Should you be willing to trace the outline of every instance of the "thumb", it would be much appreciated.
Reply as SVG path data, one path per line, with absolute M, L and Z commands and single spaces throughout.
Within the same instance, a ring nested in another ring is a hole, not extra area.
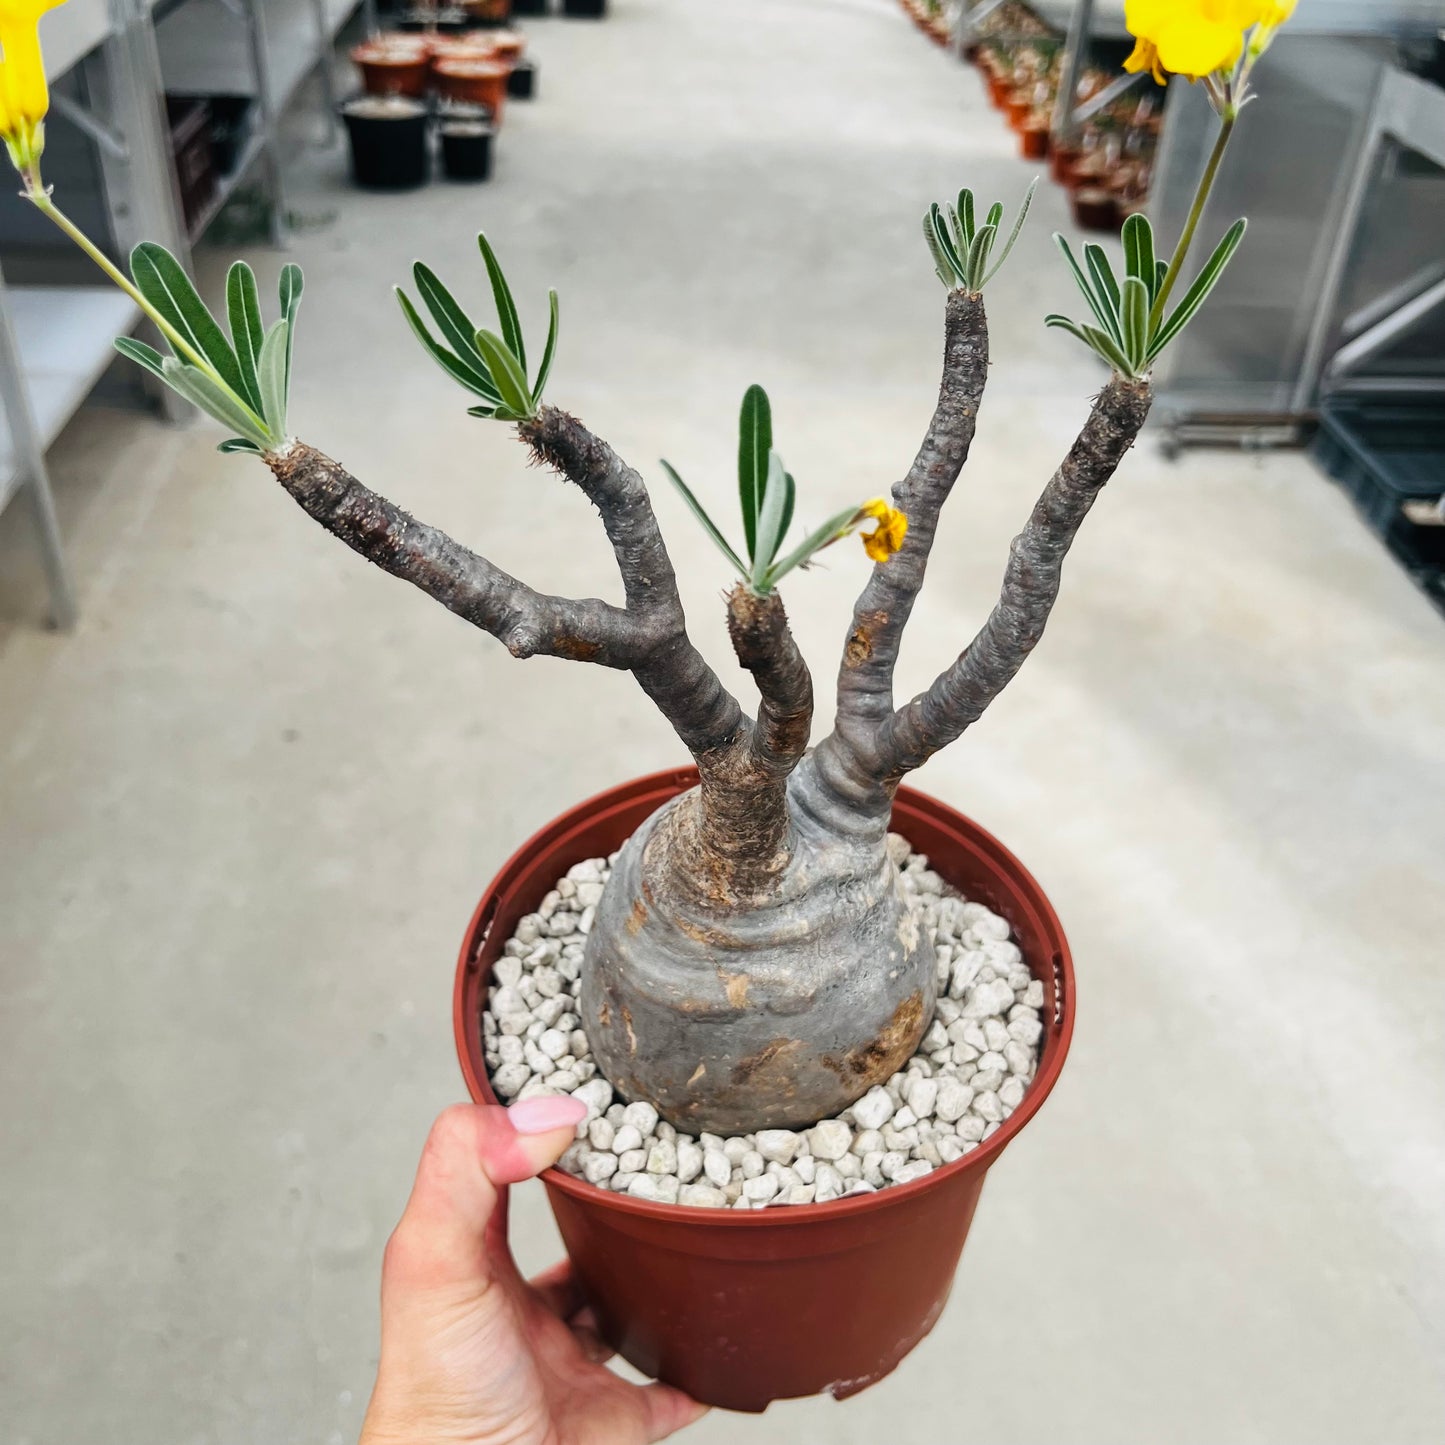
M 587 1116 L 586 1104 L 569 1097 L 547 1096 L 524 1100 L 507 1109 L 496 1105 L 455 1105 L 442 1112 L 430 1131 L 406 1209 L 387 1246 L 383 1264 L 383 1292 L 424 1290 L 460 1286 L 486 1287 L 493 1275 L 485 1238 L 506 1185 L 530 1178 L 557 1161 L 574 1139 L 576 1127 Z

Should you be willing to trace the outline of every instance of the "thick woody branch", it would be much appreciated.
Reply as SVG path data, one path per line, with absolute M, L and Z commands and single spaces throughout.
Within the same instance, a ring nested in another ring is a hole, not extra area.
M 629 665 L 643 688 L 662 712 L 690 752 L 699 760 L 740 743 L 748 727 L 740 706 L 689 640 L 672 564 L 642 478 L 578 420 L 556 407 L 543 406 L 535 418 L 519 424 L 518 432 L 538 460 L 552 467 L 572 482 L 596 505 L 615 555 L 624 586 L 628 614 L 645 623 L 653 643 L 644 655 Z
M 880 778 L 894 781 L 955 739 L 976 720 L 1016 674 L 1041 637 L 1060 588 L 1063 561 L 1084 518 L 1138 434 L 1148 414 L 1151 396 L 1147 383 L 1114 377 L 1096 400 L 1085 427 L 1045 489 L 1025 527 L 1012 544 L 999 601 L 979 633 L 951 667 L 938 677 L 927 691 L 890 716 L 880 733 L 876 763 Z
M 738 661 L 753 677 L 760 693 L 759 713 L 749 736 L 749 762 L 760 775 L 782 782 L 802 757 L 809 740 L 813 707 L 812 677 L 791 633 L 782 601 L 775 592 L 762 597 L 739 582 L 728 597 L 728 629 Z
M 892 682 L 903 634 L 921 587 L 936 534 L 939 515 L 967 459 L 988 367 L 988 331 L 982 296 L 956 290 L 947 297 L 943 370 L 938 401 L 926 434 L 908 474 L 892 488 L 893 504 L 906 514 L 909 525 L 903 547 L 888 561 L 877 564 L 855 606 L 852 624 L 839 673 L 837 727 L 839 734 L 866 753 L 877 728 L 893 711 Z
M 310 516 L 361 555 L 393 575 L 411 583 L 455 613 L 499 639 L 515 656 L 550 655 L 624 669 L 637 667 L 656 645 L 641 620 L 600 600 L 560 598 L 536 592 L 437 529 L 418 521 L 392 502 L 365 487 L 336 462 L 304 443 L 296 442 L 266 459 L 284 488 Z

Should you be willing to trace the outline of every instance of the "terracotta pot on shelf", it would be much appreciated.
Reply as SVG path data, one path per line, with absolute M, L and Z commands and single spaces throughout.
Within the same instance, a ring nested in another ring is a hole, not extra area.
M 1051 178 L 1057 183 L 1068 186 L 1073 177 L 1073 168 L 1084 154 L 1077 146 L 1062 146 L 1051 144 L 1048 152 Z
M 428 90 L 430 61 L 428 44 L 407 37 L 370 40 L 352 47 L 350 57 L 361 73 L 364 91 L 374 95 L 400 95 L 412 97 L 423 97 Z
M 893 824 L 950 884 L 1008 919 L 1030 969 L 1043 985 L 1045 1026 L 1037 1074 L 1018 1108 L 995 1134 L 962 1158 L 912 1183 L 833 1202 L 745 1212 L 651 1203 L 594 1186 L 552 1168 L 542 1178 L 568 1254 L 605 1339 L 634 1365 L 712 1405 L 757 1412 L 776 1399 L 827 1392 L 844 1398 L 888 1375 L 930 1330 L 943 1309 L 988 1169 L 1043 1103 L 1062 1069 L 1074 1025 L 1074 983 L 1068 946 L 1056 915 L 1037 883 L 1004 847 L 972 821 L 932 798 L 904 786 L 895 800 Z M 586 801 L 552 822 L 515 853 L 482 896 L 461 947 L 454 990 L 454 1032 L 468 1093 L 478 1102 L 494 1102 L 482 1052 L 480 1019 L 492 967 L 520 919 L 533 910 L 569 866 L 614 851 L 661 805 L 698 782 L 695 769 L 676 769 L 635 780 Z
M 439 93 L 447 99 L 486 106 L 492 115 L 494 125 L 501 125 L 510 66 L 491 57 L 442 58 L 433 64 L 433 73 Z
M 1020 154 L 1025 159 L 1042 159 L 1048 154 L 1050 129 L 1049 120 L 1032 111 L 1018 130 Z
M 525 51 L 526 37 L 520 32 L 508 29 L 500 29 L 485 33 L 481 38 L 485 38 L 490 44 L 494 54 L 500 60 L 509 62 L 520 59 Z
M 1071 207 L 1075 221 L 1082 229 L 1114 233 L 1118 231 L 1122 223 L 1122 218 L 1116 197 L 1109 190 L 1093 185 L 1084 185 L 1071 190 Z

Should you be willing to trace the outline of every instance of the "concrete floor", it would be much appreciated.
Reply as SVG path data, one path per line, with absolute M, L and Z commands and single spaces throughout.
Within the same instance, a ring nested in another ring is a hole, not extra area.
M 52 458 L 84 612 L 74 636 L 49 635 L 18 512 L 0 530 L 0 1230 L 0 1441 L 5 1445 L 230 1445 L 353 1440 L 374 1371 L 377 1267 L 431 1115 L 460 1093 L 448 1015 L 454 950 L 478 892 L 517 840 L 582 795 L 680 756 L 630 679 L 544 659 L 526 665 L 324 538 L 250 461 L 216 456 L 212 427 L 170 431 L 141 415 L 88 409 Z M 1441 621 L 1305 459 L 1204 453 L 1167 465 L 1149 444 L 1131 459 L 1084 532 L 1049 639 L 1006 698 L 919 782 L 1002 834 L 1045 882 L 1074 940 L 1083 997 L 1074 1054 L 1053 1100 L 991 1178 L 947 1315 L 896 1376 L 853 1401 L 784 1403 L 757 1421 L 713 1415 L 688 1437 L 703 1442 L 1395 1442 L 1439 1440 L 1445 1419 L 1444 893 L 1445 693 Z M 471 233 L 489 229 L 535 327 L 548 282 L 562 290 L 564 324 L 552 391 L 655 477 L 663 454 L 727 512 L 739 394 L 764 381 L 807 519 L 883 489 L 910 457 L 935 389 L 941 297 L 916 229 L 923 204 L 966 183 L 1013 201 L 1029 178 L 973 75 L 924 42 L 886 0 L 618 1 L 608 24 L 535 23 L 542 98 L 511 110 L 495 183 L 381 198 L 347 190 L 334 151 L 298 159 L 296 257 L 306 269 L 292 424 L 395 497 L 542 587 L 616 595 L 607 548 L 585 502 L 525 464 L 505 429 L 480 423 L 413 344 L 386 290 L 418 252 L 478 300 L 485 292 Z M 995 370 L 970 469 L 949 513 L 900 684 L 917 688 L 965 641 L 989 604 L 1008 539 L 1083 415 L 1099 373 L 1042 315 L 1078 306 L 1047 239 L 1064 215 L 1060 192 L 1045 186 L 1023 244 L 992 290 Z M 658 496 L 699 643 L 730 675 L 716 555 L 664 485 Z M 864 559 L 847 550 L 787 594 L 824 693 Z M 520 1254 L 539 1267 L 557 1247 L 539 1190 L 529 1185 L 513 1211 Z M 249 257 L 271 286 L 283 257 L 259 248 Z

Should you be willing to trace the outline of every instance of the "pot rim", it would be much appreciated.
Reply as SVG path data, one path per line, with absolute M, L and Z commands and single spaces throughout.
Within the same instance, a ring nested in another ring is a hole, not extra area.
M 921 1179 L 831 1201 L 747 1211 L 654 1202 L 600 1188 L 552 1166 L 539 1176 L 543 1183 L 584 1203 L 605 1201 L 607 1207 L 642 1220 L 744 1229 L 802 1227 L 815 1220 L 886 1209 L 924 1192 L 951 1175 L 989 1167 L 1040 1108 L 1056 1084 L 1071 1043 L 1076 1011 L 1076 992 L 1071 953 L 1056 911 L 1032 874 L 994 835 L 943 802 L 916 789 L 900 786 L 896 796 L 937 809 L 963 821 L 1022 885 L 1035 893 L 1043 919 L 1060 943 L 1054 955 L 1056 996 L 1056 1036 L 1044 1066 L 1039 1070 L 1019 1106 L 993 1135 L 955 1161 L 938 1167 Z M 469 1027 L 461 1004 L 472 957 L 486 937 L 482 914 L 498 884 L 525 865 L 536 848 L 549 842 L 564 818 L 612 807 L 620 788 L 633 795 L 671 786 L 678 793 L 698 783 L 696 767 L 674 767 L 647 774 L 592 795 L 549 822 L 521 844 L 498 870 L 472 915 L 459 952 L 454 989 L 454 1037 L 464 1081 L 473 1103 L 499 1104 L 484 1066 L 474 1070 Z

